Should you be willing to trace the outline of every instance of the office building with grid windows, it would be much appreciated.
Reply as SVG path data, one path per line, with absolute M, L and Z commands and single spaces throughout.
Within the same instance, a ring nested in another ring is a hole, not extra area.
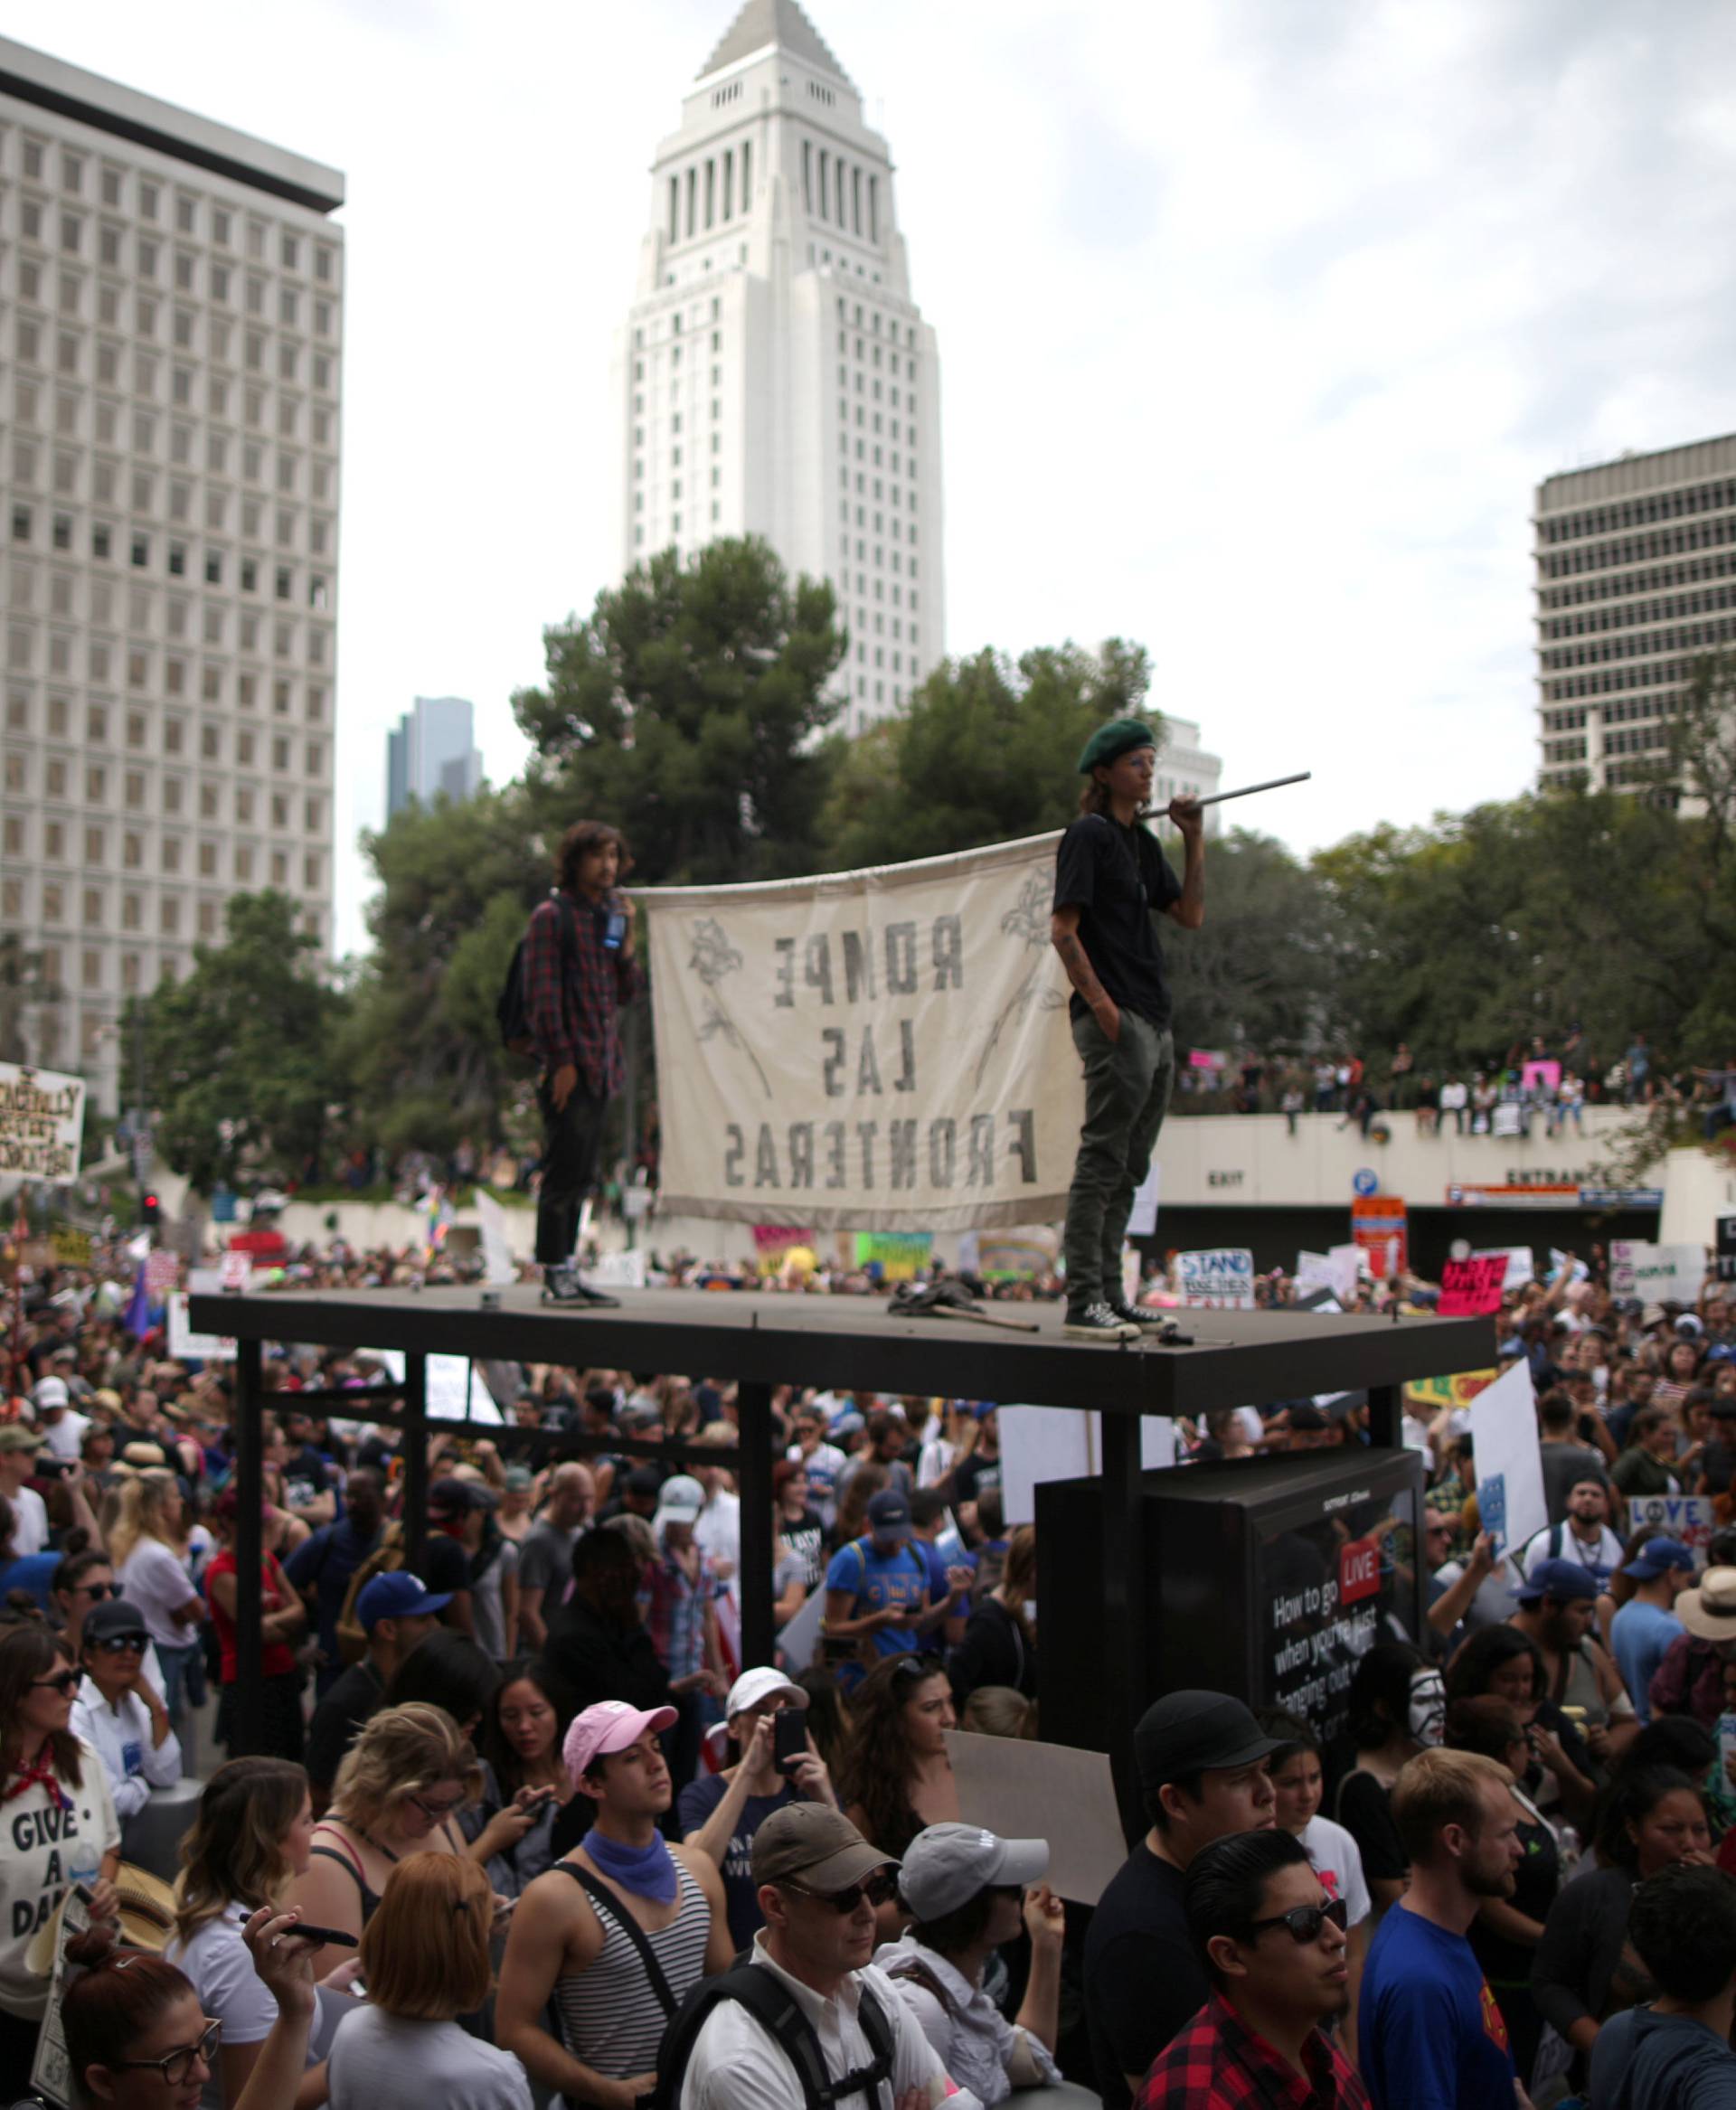
M 839 676 L 852 730 L 897 707 L 943 655 L 945 625 L 938 359 L 935 337 L 912 300 L 886 141 L 863 123 L 862 99 L 796 0 L 747 0 L 684 100 L 681 127 L 658 146 L 637 295 L 618 341 L 613 370 L 622 570 L 670 546 L 688 555 L 719 536 L 761 535 L 790 571 L 829 579 L 851 644 Z
M 1541 785 L 1580 783 L 1599 789 L 1650 788 L 1670 746 L 1672 720 L 1694 660 L 1736 645 L 1736 437 L 1720 437 L 1552 476 L 1538 485 L 1534 520 Z
M 115 1107 L 119 1064 L 118 1023 L 127 998 L 190 966 L 194 942 L 221 940 L 226 897 L 272 886 L 295 899 L 307 930 L 331 943 L 343 246 L 337 172 L 17 44 L 0 39 L 0 477 L 4 477 L 5 658 L 0 766 L 0 927 L 39 961 L 23 1030 L 30 1060 L 84 1072 L 101 1107 Z

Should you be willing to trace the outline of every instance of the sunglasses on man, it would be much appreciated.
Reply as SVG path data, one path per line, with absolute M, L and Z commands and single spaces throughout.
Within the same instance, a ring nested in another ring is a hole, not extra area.
M 1250 1923 L 1250 1932 L 1256 1935 L 1266 1928 L 1279 1926 L 1287 1927 L 1294 1942 L 1302 1946 L 1317 1941 L 1324 1926 L 1329 1922 L 1342 1933 L 1347 1930 L 1348 1903 L 1344 1898 L 1335 1898 L 1323 1905 L 1297 1907 L 1280 1915 L 1257 1919 Z
M 882 1869 L 844 1890 L 834 1892 L 816 1891 L 794 1881 L 788 1881 L 782 1887 L 828 1906 L 841 1917 L 853 1913 L 864 1896 L 875 1909 L 892 1902 L 897 1895 L 896 1880 L 890 1871 Z

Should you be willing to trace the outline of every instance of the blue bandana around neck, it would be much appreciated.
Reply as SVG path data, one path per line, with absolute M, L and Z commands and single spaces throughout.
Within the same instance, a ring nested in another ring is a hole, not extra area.
M 665 1905 L 674 1902 L 679 1893 L 676 1866 L 663 1833 L 655 1833 L 650 1844 L 637 1849 L 618 1842 L 592 1830 L 583 1837 L 584 1851 L 601 1874 L 631 1893 Z

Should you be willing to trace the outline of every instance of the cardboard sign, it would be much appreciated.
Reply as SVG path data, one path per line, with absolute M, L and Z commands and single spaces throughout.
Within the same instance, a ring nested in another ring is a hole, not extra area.
M 28 1181 L 66 1184 L 79 1178 L 86 1086 L 83 1078 L 0 1061 L 0 1173 Z
M 187 1293 L 173 1292 L 167 1298 L 169 1350 L 175 1360 L 233 1361 L 237 1353 L 236 1339 L 193 1332 L 189 1316 L 189 1295 L 220 1295 L 223 1286 L 219 1269 L 193 1269 L 189 1274 Z
M 1498 1533 L 1485 1521 L 1501 1551 L 1525 1544 L 1549 1523 L 1542 1470 L 1533 1385 L 1528 1365 L 1523 1360 L 1476 1397 L 1469 1408 L 1480 1512 L 1486 1486 L 1499 1478 L 1502 1528 Z
M 1707 1271 L 1705 1249 L 1700 1244 L 1657 1244 L 1647 1241 L 1616 1239 L 1610 1244 L 1610 1291 L 1617 1297 L 1636 1297 L 1646 1303 L 1678 1303 L 1692 1309 L 1697 1303 Z
M 1518 1289 L 1530 1283 L 1534 1278 L 1535 1267 L 1533 1250 L 1529 1245 L 1505 1248 L 1477 1248 L 1473 1251 L 1472 1259 L 1478 1260 L 1501 1258 L 1505 1263 L 1505 1272 L 1502 1281 L 1502 1290 Z
M 1448 1260 L 1443 1270 L 1441 1293 L 1437 1307 L 1438 1316 L 1488 1315 L 1499 1312 L 1506 1267 L 1505 1257 L 1497 1253 L 1464 1261 Z
M 954 1730 L 946 1734 L 962 1822 L 985 1828 L 1003 1838 L 1043 1838 L 1050 1844 L 1050 1863 L 1045 1879 L 1055 1893 L 1068 1901 L 1094 1907 L 1126 1859 L 1127 1848 L 1107 1753 Z
M 1199 1308 L 1254 1309 L 1254 1259 L 1250 1248 L 1216 1248 L 1180 1253 L 1176 1256 L 1177 1286 L 1184 1305 Z
M 1710 1543 L 1715 1526 L 1712 1497 L 1694 1495 L 1657 1495 L 1629 1498 L 1630 1529 L 1636 1531 L 1649 1525 L 1687 1546 L 1694 1554 L 1697 1569 L 1706 1566 Z
M 89 1928 L 90 1912 L 79 1887 L 75 1886 L 65 1892 L 56 1941 L 49 1998 L 33 2063 L 30 2086 L 36 2093 L 67 2110 L 76 2102 L 71 2068 L 61 2024 L 61 2007 L 67 1982 L 67 1949 L 70 1942 Z

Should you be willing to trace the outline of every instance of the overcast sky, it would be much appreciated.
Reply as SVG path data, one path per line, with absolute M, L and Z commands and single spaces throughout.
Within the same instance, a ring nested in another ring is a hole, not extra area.
M 1528 516 L 1533 484 L 1551 471 L 1732 429 L 1736 363 L 1730 231 L 1736 220 L 1736 8 L 1713 0 L 815 0 L 808 11 L 891 141 L 917 300 L 939 334 L 949 653 L 1126 635 L 1150 647 L 1157 704 L 1200 721 L 1231 784 L 1300 767 L 1316 778 L 1238 815 L 1305 850 L 1384 819 L 1404 824 L 1524 788 L 1535 766 Z M 0 0 L 5 33 L 340 167 L 348 178 L 338 762 L 338 944 L 360 946 L 367 874 L 354 836 L 382 819 L 385 731 L 417 692 L 471 696 L 491 778 L 519 766 L 509 693 L 542 675 L 541 627 L 592 601 L 614 552 L 606 473 L 609 334 L 632 294 L 653 150 L 734 9 L 721 0 L 299 0 L 277 7 L 221 0 L 90 0 L 56 11 Z

